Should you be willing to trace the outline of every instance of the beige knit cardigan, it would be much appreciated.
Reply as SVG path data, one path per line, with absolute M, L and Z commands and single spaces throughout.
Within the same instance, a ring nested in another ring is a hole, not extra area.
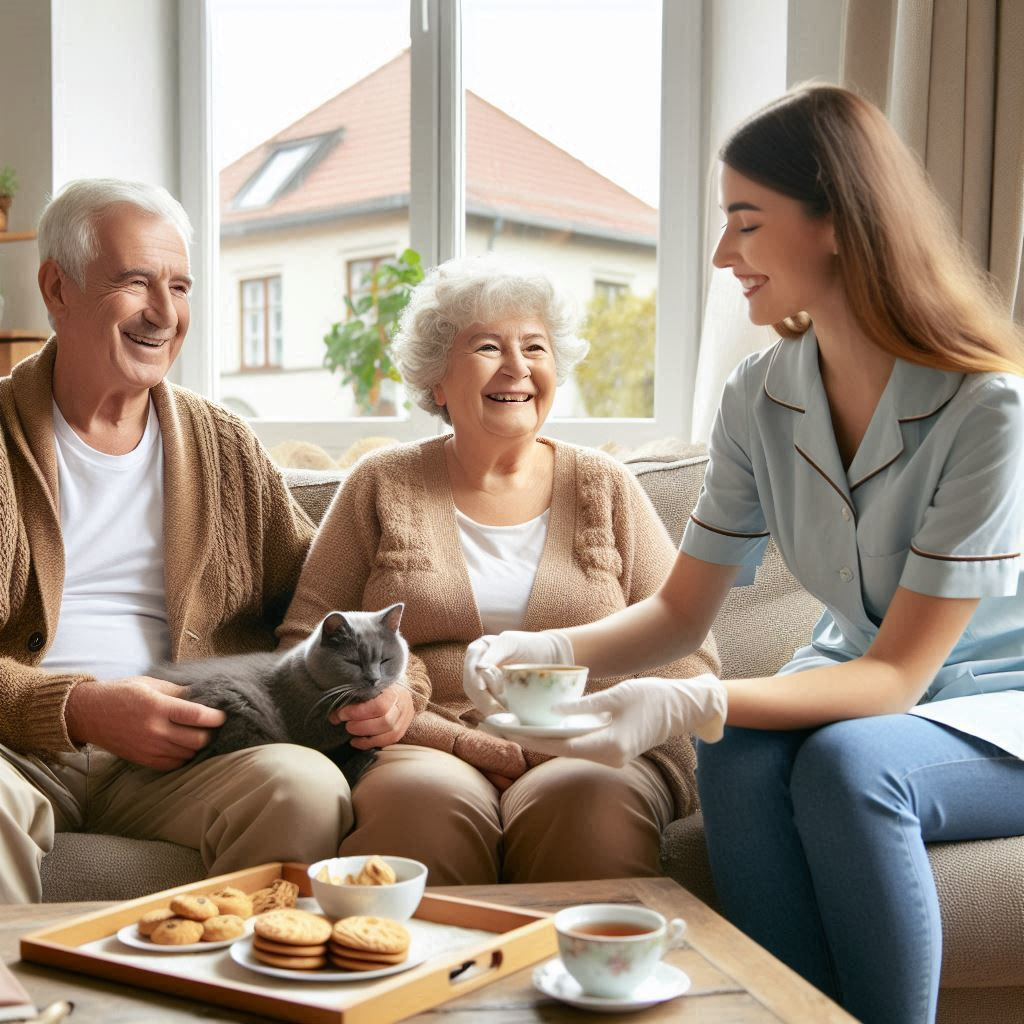
M 330 609 L 378 610 L 399 599 L 407 604 L 401 626 L 413 652 L 407 677 L 420 688 L 430 685 L 431 699 L 427 710 L 418 714 L 403 741 L 445 750 L 482 769 L 508 775 L 546 759 L 475 728 L 481 717 L 462 692 L 462 665 L 467 644 L 484 633 L 461 547 L 444 455 L 445 436 L 373 452 L 358 463 L 335 497 L 324 518 L 279 634 L 285 646 L 300 641 Z M 667 576 L 676 552 L 650 501 L 626 469 L 603 453 L 545 440 L 554 450 L 554 479 L 547 539 L 521 628 L 528 630 L 572 626 L 594 621 L 650 595 Z M 663 774 L 673 794 L 679 817 L 696 809 L 693 748 L 683 736 L 647 753 Z M 712 639 L 699 652 L 649 674 L 681 678 L 720 669 Z M 590 680 L 589 690 L 605 688 L 616 679 Z
M 175 660 L 274 648 L 274 633 L 293 591 L 315 529 L 250 429 L 239 418 L 183 389 L 163 382 L 151 390 L 161 429 L 164 458 L 164 516 L 166 597 L 172 656 Z M 52 641 L 59 617 L 64 578 L 64 547 L 61 535 L 52 407 L 52 376 L 57 343 L 53 338 L 38 354 L 17 366 L 10 377 L 0 379 L 0 742 L 19 752 L 44 754 L 75 749 L 67 734 L 63 713 L 70 690 L 89 675 L 47 672 L 38 667 Z

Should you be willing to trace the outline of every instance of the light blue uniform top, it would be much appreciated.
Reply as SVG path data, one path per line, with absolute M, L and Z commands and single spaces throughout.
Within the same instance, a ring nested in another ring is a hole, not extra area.
M 746 359 L 729 377 L 709 444 L 710 460 L 701 493 L 680 545 L 687 554 L 712 563 L 742 566 L 736 585 L 750 584 L 771 536 L 796 579 L 827 607 L 813 631 L 811 645 L 798 651 L 782 673 L 860 657 L 870 646 L 897 587 L 933 596 L 982 599 L 962 636 L 922 701 L 1024 688 L 1024 380 L 1011 374 L 963 374 L 930 369 L 898 359 L 849 470 L 843 468 L 818 363 L 818 345 L 812 330 L 798 341 L 783 341 Z

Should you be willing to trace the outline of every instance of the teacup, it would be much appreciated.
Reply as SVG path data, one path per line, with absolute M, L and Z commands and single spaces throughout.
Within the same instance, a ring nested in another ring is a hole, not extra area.
M 584 693 L 588 672 L 586 667 L 570 665 L 520 664 L 501 665 L 499 670 L 503 688 L 503 698 L 507 707 L 524 725 L 549 726 L 561 724 L 564 716 L 553 710 L 554 705 L 579 698 Z
M 571 907 L 558 912 L 554 919 L 561 959 L 567 971 L 579 984 L 586 995 L 609 998 L 626 998 L 649 977 L 666 951 L 681 945 L 686 929 L 685 921 L 678 918 L 667 921 L 665 917 L 653 910 L 616 904 L 591 904 Z

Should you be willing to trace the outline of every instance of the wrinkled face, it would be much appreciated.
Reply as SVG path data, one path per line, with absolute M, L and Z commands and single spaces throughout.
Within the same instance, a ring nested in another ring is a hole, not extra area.
M 434 389 L 435 402 L 447 408 L 455 432 L 486 434 L 506 439 L 531 438 L 539 432 L 550 410 L 556 388 L 556 375 L 552 344 L 546 327 L 539 318 L 514 316 L 487 323 L 475 323 L 456 334 L 444 377 Z
M 186 243 L 172 223 L 127 204 L 118 204 L 103 212 L 95 224 L 99 254 L 86 268 L 84 290 L 66 275 L 62 278 L 61 305 L 51 310 L 56 322 L 59 358 L 75 379 L 89 380 L 112 389 L 147 390 L 164 379 L 181 348 L 190 320 L 189 297 L 191 282 Z
M 804 310 L 814 316 L 814 309 L 832 301 L 842 289 L 835 252 L 835 240 L 831 217 L 810 217 L 800 202 L 750 180 L 724 163 L 721 167 L 719 199 L 726 221 L 712 261 L 716 267 L 732 269 L 747 299 L 749 316 L 754 324 L 771 325 Z

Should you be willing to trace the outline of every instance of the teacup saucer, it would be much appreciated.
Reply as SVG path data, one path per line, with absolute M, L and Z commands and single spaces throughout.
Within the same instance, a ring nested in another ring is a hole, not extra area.
M 562 738 L 570 738 L 587 734 L 608 725 L 609 715 L 582 714 L 566 716 L 559 725 L 546 726 L 522 725 L 515 714 L 505 712 L 487 716 L 484 724 L 505 737 Z
M 585 995 L 577 981 L 567 972 L 561 960 L 556 958 L 536 968 L 532 975 L 534 986 L 542 993 L 573 1006 L 598 1012 L 613 1013 L 638 1010 L 678 997 L 688 991 L 692 982 L 683 971 L 665 962 L 659 962 L 650 976 L 629 996 L 618 998 L 600 997 Z

